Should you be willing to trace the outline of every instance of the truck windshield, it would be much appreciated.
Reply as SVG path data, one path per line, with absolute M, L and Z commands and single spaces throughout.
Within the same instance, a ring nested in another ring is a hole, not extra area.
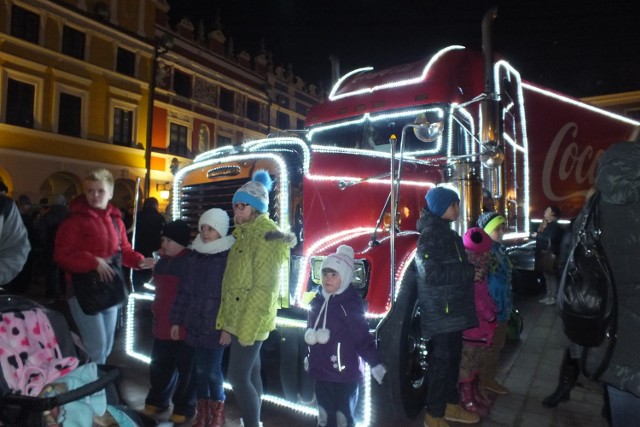
M 431 112 L 423 109 L 412 114 L 402 113 L 397 115 L 386 113 L 375 116 L 363 116 L 358 119 L 351 119 L 347 121 L 320 125 L 311 128 L 309 132 L 309 139 L 312 144 L 345 148 L 372 150 L 390 152 L 390 139 L 392 135 L 396 135 L 399 145 L 403 127 L 409 123 L 421 122 L 430 124 L 443 122 L 442 109 L 435 109 Z M 405 153 L 420 152 L 421 154 L 438 155 L 444 154 L 442 139 L 442 132 L 434 136 L 433 141 L 425 142 L 417 138 L 413 128 L 408 128 L 405 135 Z

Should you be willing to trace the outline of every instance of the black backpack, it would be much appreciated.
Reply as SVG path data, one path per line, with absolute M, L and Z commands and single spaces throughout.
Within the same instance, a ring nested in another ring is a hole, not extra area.
M 597 191 L 588 201 L 582 212 L 577 224 L 574 244 L 563 273 L 558 294 L 557 305 L 563 324 L 564 333 L 571 341 L 584 347 L 582 362 L 584 374 L 589 378 L 596 379 L 602 374 L 608 365 L 616 342 L 617 326 L 617 300 L 613 276 L 600 241 L 599 214 L 599 203 L 600 195 Z M 590 347 L 607 346 L 603 358 L 593 373 L 585 369 L 585 360 Z

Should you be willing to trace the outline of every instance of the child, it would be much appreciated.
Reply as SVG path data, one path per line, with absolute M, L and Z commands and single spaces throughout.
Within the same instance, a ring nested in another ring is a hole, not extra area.
M 487 281 L 487 272 L 491 254 L 492 240 L 479 226 L 467 230 L 464 236 L 463 241 L 469 261 L 476 269 L 474 285 L 475 304 L 478 326 L 464 331 L 463 336 L 462 357 L 460 366 L 459 385 L 463 405 L 468 411 L 477 413 L 481 417 L 487 416 L 490 402 L 486 397 L 481 394 L 478 388 L 478 372 L 483 353 L 492 345 L 493 336 L 496 325 L 496 307 L 489 293 Z
M 509 394 L 509 389 L 495 380 L 500 353 L 505 344 L 509 318 L 512 310 L 512 266 L 506 252 L 506 248 L 502 243 L 505 231 L 505 217 L 494 212 L 486 212 L 478 220 L 478 225 L 490 236 L 493 241 L 488 279 L 489 291 L 497 308 L 497 326 L 494 332 L 493 345 L 484 352 L 479 373 L 479 379 L 481 388 L 500 395 Z
M 238 189 L 232 198 L 235 227 L 233 234 L 236 240 L 230 252 L 223 281 L 223 298 L 217 321 L 216 327 L 222 330 L 221 343 L 230 345 L 229 354 L 228 378 L 232 385 L 245 427 L 256 427 L 260 426 L 261 397 L 263 389 L 261 375 L 260 351 L 262 344 L 276 326 L 276 315 L 279 303 L 279 287 L 283 272 L 289 264 L 290 248 L 295 247 L 296 238 L 291 232 L 283 233 L 269 216 L 269 193 L 273 183 L 267 171 L 257 169 L 251 180 Z
M 213 208 L 203 213 L 198 222 L 199 233 L 194 240 L 191 247 L 195 254 L 190 258 L 188 278 L 180 288 L 171 314 L 172 328 L 172 338 L 179 339 L 180 326 L 186 327 L 187 337 L 185 342 L 195 350 L 195 379 L 197 398 L 197 417 L 192 426 L 203 427 L 221 427 L 224 423 L 224 407 L 225 395 L 223 385 L 222 360 L 225 348 L 220 342 L 220 332 L 215 325 L 221 300 L 222 279 L 229 251 L 235 240 L 233 236 L 227 236 L 229 225 L 229 216 L 223 209 Z
M 183 285 L 191 252 L 187 247 L 191 236 L 189 226 L 185 221 L 178 220 L 166 224 L 162 230 L 160 258 L 153 271 L 153 282 L 155 286 L 155 298 L 152 306 L 153 320 L 153 344 L 149 371 L 150 377 L 150 389 L 145 401 L 145 407 L 143 411 L 146 415 L 154 415 L 168 409 L 170 397 L 174 405 L 173 412 L 170 418 L 174 423 L 182 423 L 194 416 L 195 410 L 195 386 L 193 374 L 194 350 L 185 343 L 185 331 L 181 327 L 174 339 L 172 335 L 171 325 L 169 317 L 177 293 Z
M 478 415 L 468 411 L 461 406 L 458 385 L 463 331 L 477 325 L 473 289 L 474 267 L 468 262 L 461 237 L 451 227 L 451 222 L 458 220 L 460 210 L 458 193 L 449 188 L 442 186 L 430 189 L 425 197 L 427 205 L 423 207 L 416 229 L 420 232 L 415 260 L 418 297 L 421 313 L 421 325 L 423 338 L 430 340 L 431 350 L 426 378 L 427 394 L 424 427 L 441 427 L 448 426 L 447 420 L 474 424 L 480 420 Z
M 311 310 L 308 317 L 308 329 L 305 334 L 305 340 L 309 347 L 308 365 L 310 374 L 316 381 L 315 389 L 318 408 L 318 426 L 354 426 L 355 409 L 358 398 L 358 387 L 363 378 L 363 366 L 360 357 L 364 358 L 372 368 L 372 375 L 380 384 L 386 372 L 380 361 L 373 338 L 369 332 L 369 327 L 364 315 L 364 305 L 356 290 L 350 284 L 353 276 L 354 254 L 352 247 L 342 245 L 332 254 L 325 258 L 322 265 L 322 289 L 311 302 Z

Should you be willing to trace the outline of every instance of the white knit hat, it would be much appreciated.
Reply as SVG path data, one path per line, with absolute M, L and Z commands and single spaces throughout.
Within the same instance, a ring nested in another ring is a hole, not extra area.
M 223 237 L 227 235 L 229 227 L 229 216 L 226 211 L 218 208 L 213 208 L 204 212 L 201 216 L 198 222 L 198 230 L 204 224 L 208 225 L 214 229 Z
M 328 268 L 336 271 L 340 275 L 341 281 L 339 289 L 335 294 L 339 294 L 343 292 L 351 282 L 353 278 L 354 268 L 354 251 L 350 246 L 342 245 L 337 248 L 336 253 L 330 255 L 325 258 L 322 264 L 322 269 Z

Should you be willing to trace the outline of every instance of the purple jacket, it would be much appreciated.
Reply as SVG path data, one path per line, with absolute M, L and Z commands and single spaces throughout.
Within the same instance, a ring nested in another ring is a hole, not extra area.
M 222 280 L 226 265 L 228 250 L 212 254 L 203 254 L 194 251 L 189 260 L 186 277 L 178 290 L 171 314 L 171 323 L 186 327 L 187 333 L 186 343 L 194 347 L 201 347 L 211 349 L 216 349 L 222 347 L 219 343 L 221 331 L 215 329 L 216 320 L 221 300 L 221 294 Z
M 350 285 L 342 294 L 332 295 L 329 300 L 326 326 L 330 331 L 329 341 L 325 344 L 317 343 L 309 346 L 309 374 L 318 381 L 345 383 L 352 382 L 360 382 L 363 378 L 363 364 L 361 358 L 373 367 L 381 362 L 375 344 L 373 337 L 369 332 L 369 326 L 364 314 L 364 306 L 362 300 L 355 289 Z M 325 299 L 321 291 L 311 302 L 311 310 L 308 317 L 308 327 L 312 329 Z M 322 327 L 324 314 L 319 322 L 318 327 Z

